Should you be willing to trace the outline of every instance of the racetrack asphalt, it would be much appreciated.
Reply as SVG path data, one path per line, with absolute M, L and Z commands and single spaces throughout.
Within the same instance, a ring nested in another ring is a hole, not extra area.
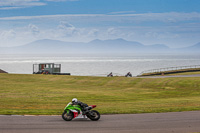
M 135 114 L 131 114 L 109 115 L 102 115 L 99 121 L 93 121 L 86 119 L 82 119 L 69 121 L 65 121 L 59 116 L 16 116 L 0 115 L 0 133 L 195 133 L 200 132 L 200 111 L 191 111 L 187 112 L 181 112 L 159 113 Z

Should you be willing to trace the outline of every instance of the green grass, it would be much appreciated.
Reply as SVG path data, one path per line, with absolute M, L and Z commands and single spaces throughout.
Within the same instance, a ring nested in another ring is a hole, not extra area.
M 75 97 L 88 104 L 96 104 L 97 106 L 96 110 L 103 114 L 135 113 L 169 112 L 200 110 L 200 77 L 167 78 L 136 78 L 114 77 L 110 78 L 104 77 L 91 77 L 77 76 L 55 75 L 34 75 L 12 74 L 0 74 L 0 114 L 12 114 L 57 115 L 61 114 L 67 103 L 71 101 L 71 99 Z
M 196 72 L 186 72 L 173 74 L 165 74 L 168 75 L 193 75 L 200 74 L 200 71 Z
M 196 72 L 187 72 L 177 73 L 171 74 L 157 75 L 151 75 L 154 76 L 162 76 L 160 77 L 165 76 L 172 76 L 185 75 L 199 75 L 200 73 L 200 71 Z
M 200 74 L 200 68 L 187 68 L 189 69 L 184 69 L 174 70 L 166 71 L 158 72 L 144 73 L 141 75 L 138 76 L 162 76 L 162 74 L 167 75 L 189 75 L 196 74 Z

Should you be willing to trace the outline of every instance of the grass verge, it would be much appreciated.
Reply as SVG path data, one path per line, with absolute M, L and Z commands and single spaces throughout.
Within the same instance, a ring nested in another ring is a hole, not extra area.
M 181 73 L 171 74 L 165 74 L 171 76 L 176 75 L 174 76 L 179 75 L 193 75 L 200 74 L 200 72 L 185 72 Z
M 34 75 L 12 74 L 0 74 L 0 114 L 22 114 L 45 115 L 57 115 L 62 113 L 65 106 L 71 99 L 75 97 L 88 104 L 96 104 L 97 106 L 96 110 L 103 114 L 141 113 L 170 112 L 185 111 L 200 110 L 200 78 L 196 77 L 168 78 L 136 78 L 114 77 L 110 78 L 104 77 L 91 77 L 77 76 L 55 75 Z
M 199 74 L 200 72 L 200 68 L 187 68 L 189 69 L 184 69 L 174 70 L 164 71 L 152 72 L 148 73 L 144 73 L 141 75 L 138 76 L 155 76 L 170 75 L 184 75 L 195 74 Z

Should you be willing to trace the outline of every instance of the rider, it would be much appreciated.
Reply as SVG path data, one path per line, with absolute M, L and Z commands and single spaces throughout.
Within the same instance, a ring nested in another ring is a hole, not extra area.
M 83 114 L 87 113 L 88 109 L 88 105 L 82 102 L 77 100 L 77 98 L 73 98 L 72 101 L 72 105 L 77 105 L 81 106 Z
M 111 73 L 106 76 L 108 77 L 113 77 L 112 71 Z
M 127 76 L 132 77 L 132 75 L 129 71 L 125 76 L 125 77 L 129 77 Z

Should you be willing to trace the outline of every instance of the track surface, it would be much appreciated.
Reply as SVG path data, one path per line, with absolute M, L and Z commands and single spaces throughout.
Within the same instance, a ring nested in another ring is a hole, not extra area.
M 65 133 L 63 132 L 70 133 L 127 133 L 183 133 L 195 133 L 200 132 L 200 111 L 191 111 L 189 112 L 184 112 L 162 113 L 136 114 L 114 115 L 103 115 L 99 121 L 81 120 L 74 120 L 69 122 L 62 120 L 61 116 L 8 116 L 0 115 L 0 133 Z

